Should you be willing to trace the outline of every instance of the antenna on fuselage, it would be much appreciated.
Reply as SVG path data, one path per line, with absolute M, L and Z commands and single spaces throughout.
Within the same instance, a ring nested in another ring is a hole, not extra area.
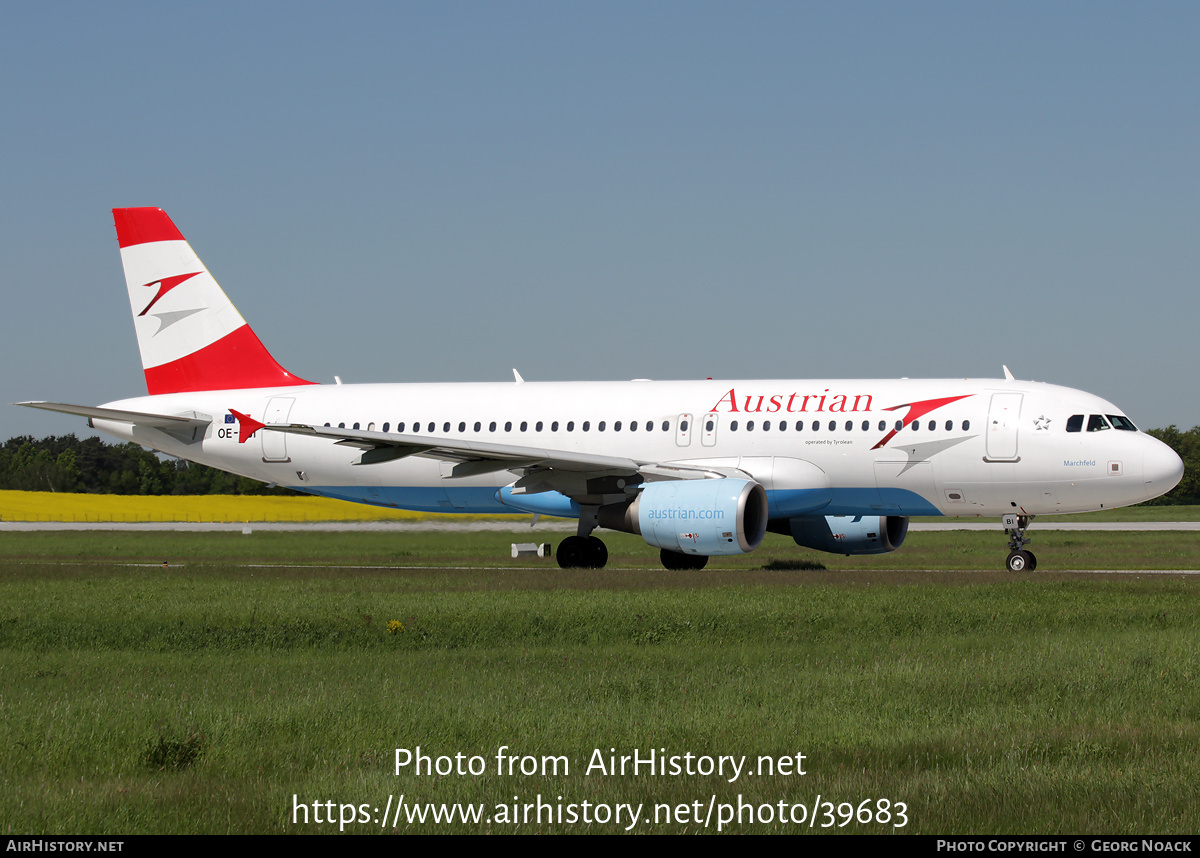
M 1005 380 L 1014 382 L 1015 378 L 1007 366 L 1003 365 L 1002 367 L 1004 372 Z

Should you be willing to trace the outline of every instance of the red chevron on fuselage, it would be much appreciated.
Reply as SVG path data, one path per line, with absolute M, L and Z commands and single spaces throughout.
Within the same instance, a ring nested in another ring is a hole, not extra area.
M 882 447 L 895 436 L 898 432 L 907 427 L 914 421 L 936 409 L 956 401 L 972 396 L 974 394 L 966 394 L 957 396 L 926 400 L 889 407 L 882 410 L 893 411 L 902 408 L 910 408 L 909 412 L 903 420 L 900 429 L 893 428 L 871 449 L 878 449 Z

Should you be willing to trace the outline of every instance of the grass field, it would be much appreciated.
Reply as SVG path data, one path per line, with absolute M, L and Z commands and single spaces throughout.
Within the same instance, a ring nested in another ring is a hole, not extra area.
M 715 831 L 724 807 L 750 806 L 726 831 L 1069 832 L 1158 833 L 1200 830 L 1198 741 L 1200 736 L 1199 576 L 1002 573 L 1003 541 L 994 534 L 912 534 L 902 551 L 875 559 L 807 554 L 773 537 L 761 552 L 694 573 L 666 573 L 636 537 L 611 537 L 614 569 L 566 573 L 549 563 L 508 560 L 509 534 L 0 534 L 0 821 L 13 833 L 336 832 L 342 827 L 315 819 L 354 817 L 346 831 L 392 831 L 375 823 L 390 802 L 481 805 L 493 822 L 399 823 L 398 832 L 622 832 L 630 823 L 598 818 L 623 802 L 642 807 L 634 832 Z M 658 775 L 587 771 L 589 761 L 634 753 L 676 756 L 803 758 L 806 774 Z M 1173 534 L 1045 534 L 1038 534 L 1041 570 L 1072 556 L 1077 536 L 1104 544 L 1087 558 L 1107 557 L 1196 564 L 1195 536 L 1161 547 Z M 481 775 L 395 773 L 396 749 L 417 749 L 444 765 L 478 756 Z M 496 754 L 504 745 L 537 773 L 496 773 Z M 820 556 L 828 571 L 763 568 Z M 779 821 L 779 813 L 807 815 L 820 795 L 815 827 Z M 541 795 L 543 819 L 517 825 L 500 816 L 535 814 Z M 565 757 L 569 770 L 541 771 L 543 757 Z M 924 565 L 897 568 L 911 553 Z

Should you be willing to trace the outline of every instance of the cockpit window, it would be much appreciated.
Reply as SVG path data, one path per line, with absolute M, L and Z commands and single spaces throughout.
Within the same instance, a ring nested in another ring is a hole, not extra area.
M 1079 433 L 1082 429 L 1084 415 L 1080 414 L 1076 414 L 1067 419 L 1066 431 L 1072 433 Z
M 1126 417 L 1119 415 L 1107 415 L 1108 419 L 1111 423 L 1113 427 L 1119 430 L 1130 431 L 1137 431 L 1136 426 Z
M 1088 425 L 1087 432 L 1093 432 L 1107 430 L 1111 428 L 1108 423 L 1102 415 L 1090 415 Z

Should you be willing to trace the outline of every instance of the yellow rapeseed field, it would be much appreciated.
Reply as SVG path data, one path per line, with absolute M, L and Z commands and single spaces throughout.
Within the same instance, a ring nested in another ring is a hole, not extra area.
M 73 522 L 238 522 L 368 521 L 450 519 L 463 520 L 463 515 L 423 513 L 389 509 L 319 497 L 202 495 L 198 496 L 143 496 L 14 491 L 0 491 L 0 520 L 24 522 L 54 521 Z M 522 520 L 525 516 L 470 516 Z

